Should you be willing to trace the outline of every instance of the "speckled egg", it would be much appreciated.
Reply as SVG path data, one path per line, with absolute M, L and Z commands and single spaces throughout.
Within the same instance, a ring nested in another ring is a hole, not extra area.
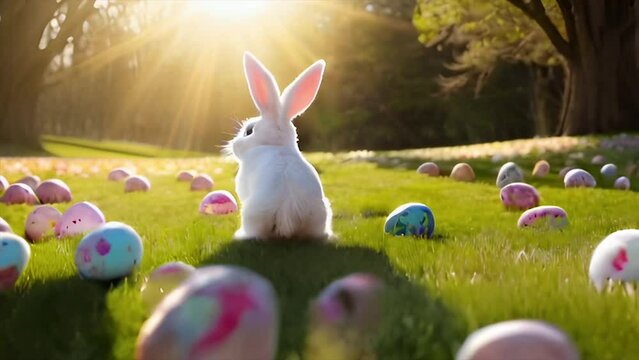
M 19 183 L 24 184 L 28 186 L 34 191 L 35 191 L 41 181 L 39 177 L 35 175 L 29 175 L 22 178 L 15 183 Z
M 196 191 L 209 191 L 213 188 L 214 184 L 214 183 L 211 177 L 205 174 L 200 174 L 193 178 L 192 182 L 191 183 L 191 190 Z
M 10 205 L 15 204 L 26 204 L 31 205 L 40 203 L 36 195 L 33 191 L 28 185 L 21 183 L 16 183 L 11 185 L 10 185 L 3 195 L 0 199 L 0 202 Z
M 540 196 L 536 188 L 526 183 L 517 182 L 506 185 L 500 190 L 500 198 L 505 207 L 509 209 L 524 210 L 538 206 L 540 201 Z
M 66 183 L 61 180 L 57 179 L 51 179 L 43 182 L 37 187 L 35 193 L 42 203 L 47 204 L 69 202 L 72 200 L 71 190 L 69 188 Z
M 55 227 L 55 235 L 60 238 L 82 234 L 93 230 L 104 224 L 106 222 L 105 217 L 101 210 L 93 204 L 88 202 L 81 202 L 75 204 L 65 211 Z
M 429 176 L 436 177 L 440 175 L 440 171 L 438 166 L 436 163 L 432 162 L 427 162 L 420 165 L 417 170 L 417 173 L 422 174 Z
M 496 181 L 496 185 L 501 188 L 511 183 L 518 182 L 523 182 L 524 178 L 523 172 L 518 165 L 513 162 L 508 162 L 502 165 L 498 173 Z
M 523 228 L 535 228 L 558 229 L 562 229 L 568 225 L 568 220 L 566 212 L 562 208 L 555 206 L 539 206 L 525 211 L 520 217 L 518 221 L 518 227 Z
M 93 280 L 114 280 L 122 278 L 132 273 L 141 263 L 143 252 L 143 247 L 141 239 L 134 229 L 127 225 L 119 222 L 109 222 L 96 229 L 84 237 L 79 244 L 75 253 L 75 263 L 79 273 L 82 278 Z
M 588 187 L 592 188 L 596 186 L 596 181 L 592 175 L 586 171 L 582 169 L 573 169 L 568 172 L 564 178 L 564 183 L 566 188 L 573 187 Z
M 6 232 L 0 232 L 0 291 L 5 291 L 13 288 L 17 280 L 27 266 L 30 258 L 31 252 L 29 245 L 24 239 L 12 233 Z
M 534 320 L 510 320 L 486 326 L 472 333 L 465 341 L 456 356 L 455 360 L 486 360 L 507 359 L 528 360 L 579 360 L 580 356 L 574 344 L 566 334 L 556 327 L 545 322 Z
M 0 194 L 4 192 L 9 186 L 10 185 L 8 181 L 5 177 L 0 175 Z
M 550 170 L 550 164 L 545 160 L 539 160 L 535 165 L 533 169 L 532 174 L 534 177 L 545 177 L 549 174 Z
M 113 181 L 123 181 L 134 173 L 130 170 L 125 168 L 116 168 L 109 172 L 108 176 L 108 180 Z
M 628 178 L 624 176 L 617 178 L 614 183 L 614 188 L 621 190 L 629 190 L 631 185 L 629 178 Z
M 604 176 L 610 178 L 616 176 L 618 170 L 616 165 L 610 163 L 605 165 L 600 169 L 600 173 Z
M 141 289 L 141 297 L 148 309 L 153 309 L 174 289 L 178 286 L 195 271 L 194 267 L 179 261 L 177 262 L 172 262 L 162 265 L 151 272 Z
M 212 266 L 199 269 L 166 297 L 156 308 L 152 315 L 142 326 L 136 345 L 136 360 L 222 359 L 245 360 L 271 360 L 275 357 L 278 335 L 278 314 L 276 294 L 271 284 L 260 276 L 248 270 L 232 266 Z
M 0 232 L 8 232 L 13 233 L 13 231 L 10 225 L 4 219 L 0 217 Z
M 28 241 L 33 243 L 38 242 L 49 236 L 53 236 L 56 223 L 61 220 L 62 214 L 57 209 L 49 205 L 37 206 L 28 216 L 25 225 L 25 236 Z
M 180 181 L 185 181 L 183 182 L 189 181 L 189 182 L 193 180 L 193 179 L 196 175 L 195 171 L 190 170 L 186 170 L 184 171 L 180 171 L 177 176 L 177 180 Z
M 150 190 L 151 186 L 150 182 L 146 177 L 138 175 L 134 175 L 129 177 L 125 180 L 124 186 L 125 192 L 145 192 Z
M 223 190 L 219 190 L 208 193 L 202 200 L 199 206 L 199 213 L 206 215 L 222 215 L 232 213 L 238 211 L 238 206 L 236 200 L 230 192 Z
M 474 181 L 475 177 L 475 173 L 470 165 L 466 163 L 457 163 L 453 168 L 451 172 L 450 177 L 457 181 L 470 182 Z
M 419 203 L 407 203 L 395 209 L 386 219 L 384 227 L 385 232 L 397 236 L 408 236 L 408 235 L 432 237 L 435 227 L 435 220 L 432 210 L 426 205 Z

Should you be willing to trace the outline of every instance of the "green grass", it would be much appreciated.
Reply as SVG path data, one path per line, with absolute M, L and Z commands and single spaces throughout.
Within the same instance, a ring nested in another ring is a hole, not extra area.
M 80 237 L 32 245 L 32 258 L 15 291 L 0 294 L 0 359 L 131 359 L 139 328 L 147 316 L 138 295 L 145 275 L 163 262 L 179 260 L 199 266 L 210 264 L 237 264 L 253 269 L 273 282 L 279 297 L 281 324 L 278 359 L 304 358 L 308 302 L 333 279 L 359 270 L 381 275 L 390 290 L 385 318 L 377 346 L 379 359 L 451 359 L 466 335 L 479 327 L 498 321 L 516 318 L 544 319 L 560 326 L 575 340 L 584 359 L 628 359 L 639 353 L 639 310 L 637 299 L 617 290 L 599 295 L 589 283 L 586 270 L 595 245 L 610 232 L 624 228 L 639 228 L 638 193 L 612 190 L 599 178 L 604 188 L 566 190 L 556 173 L 566 160 L 567 153 L 548 154 L 554 173 L 545 180 L 529 177 L 533 155 L 515 159 L 527 170 L 527 179 L 541 191 L 543 204 L 561 205 L 568 213 L 571 223 L 564 231 L 523 231 L 515 226 L 520 213 L 503 210 L 494 181 L 498 165 L 485 158 L 465 160 L 475 167 L 479 180 L 471 184 L 453 182 L 447 178 L 427 178 L 414 173 L 414 167 L 424 159 L 408 153 L 382 153 L 366 162 L 353 161 L 348 155 L 313 154 L 309 158 L 318 168 L 334 210 L 334 229 L 340 239 L 331 245 L 234 242 L 230 237 L 239 225 L 239 216 L 201 217 L 196 210 L 203 193 L 189 192 L 188 185 L 174 180 L 177 169 L 192 168 L 212 174 L 218 189 L 232 190 L 236 165 L 217 158 L 187 159 L 151 159 L 67 160 L 77 169 L 56 170 L 63 159 L 0 159 L 0 169 L 11 180 L 16 180 L 25 167 L 44 178 L 60 177 L 73 189 L 74 201 L 90 200 L 103 210 L 108 220 L 127 222 L 143 236 L 145 251 L 140 270 L 118 285 L 108 286 L 78 279 L 72 257 Z M 432 207 L 436 218 L 436 235 L 433 240 L 391 237 L 382 233 L 385 216 L 397 206 L 408 201 L 420 201 Z M 133 165 L 153 182 L 150 193 L 124 194 L 122 184 L 105 181 L 108 169 L 123 164 Z M 0 214 L 21 234 L 30 207 L 0 205 Z M 639 158 L 635 152 L 622 154 L 606 153 L 621 165 Z M 575 161 L 595 173 L 597 169 L 586 162 L 595 150 L 586 147 L 584 159 Z M 451 168 L 455 160 L 440 161 L 445 172 Z M 77 176 L 78 169 L 92 169 L 88 177 Z M 71 204 L 55 205 L 62 211 Z

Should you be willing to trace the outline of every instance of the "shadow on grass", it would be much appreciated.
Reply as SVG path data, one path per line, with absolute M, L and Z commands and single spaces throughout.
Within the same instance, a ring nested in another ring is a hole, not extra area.
M 14 360 L 25 359 L 107 359 L 111 357 L 111 350 L 114 342 L 113 321 L 106 307 L 106 295 L 109 288 L 103 285 L 84 281 L 76 277 L 32 283 L 31 287 L 21 292 L 14 291 L 0 294 L 0 359 L 10 359 Z
M 417 286 L 394 270 L 385 254 L 363 247 L 345 247 L 311 243 L 303 244 L 248 242 L 231 242 L 200 265 L 215 265 L 226 264 L 243 266 L 260 274 L 272 282 L 278 295 L 281 321 L 277 359 L 302 358 L 307 332 L 307 311 L 311 300 L 333 280 L 354 272 L 366 272 L 378 275 L 388 285 L 384 319 L 377 345 L 378 359 L 447 359 L 452 357 L 462 335 L 460 320 L 440 301 L 429 296 L 426 289 Z

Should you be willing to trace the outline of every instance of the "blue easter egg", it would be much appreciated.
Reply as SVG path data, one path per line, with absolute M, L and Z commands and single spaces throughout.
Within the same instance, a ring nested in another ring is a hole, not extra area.
M 435 226 L 435 220 L 432 210 L 426 205 L 419 203 L 407 203 L 397 208 L 387 217 L 384 228 L 385 232 L 397 236 L 408 236 L 408 235 L 432 237 Z

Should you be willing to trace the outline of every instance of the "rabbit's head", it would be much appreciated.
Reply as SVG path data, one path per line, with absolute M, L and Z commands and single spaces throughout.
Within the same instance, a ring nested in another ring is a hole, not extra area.
M 244 70 L 251 96 L 257 108 L 260 112 L 260 116 L 246 120 L 234 139 L 230 141 L 226 150 L 241 160 L 247 150 L 263 145 L 293 147 L 297 147 L 297 132 L 291 121 L 304 112 L 311 104 L 315 98 L 320 86 L 325 66 L 324 60 L 319 60 L 305 70 L 285 89 L 281 95 L 276 80 L 263 64 L 248 52 L 244 54 Z

